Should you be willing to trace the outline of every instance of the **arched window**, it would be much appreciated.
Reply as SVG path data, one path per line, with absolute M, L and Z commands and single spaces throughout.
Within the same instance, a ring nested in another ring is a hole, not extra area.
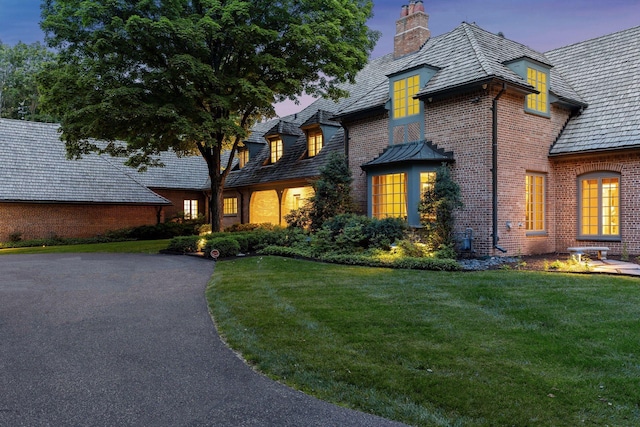
M 620 174 L 612 172 L 597 172 L 578 176 L 578 216 L 579 220 L 578 237 L 586 239 L 618 239 L 620 235 Z

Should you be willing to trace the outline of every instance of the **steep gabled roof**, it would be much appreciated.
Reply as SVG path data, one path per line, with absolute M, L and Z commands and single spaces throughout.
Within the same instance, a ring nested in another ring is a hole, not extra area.
M 67 160 L 64 142 L 59 139 L 59 125 L 6 119 L 0 119 L 0 202 L 44 202 L 167 205 L 169 201 L 153 192 L 126 173 L 119 162 L 106 156 L 86 155 L 80 160 Z
M 325 141 L 322 149 L 315 157 L 305 158 L 305 154 L 307 150 L 307 140 L 303 132 L 298 128 L 299 136 L 295 143 L 285 149 L 282 157 L 275 164 L 267 164 L 270 153 L 268 144 L 241 169 L 229 172 L 224 188 L 231 189 L 260 184 L 291 180 L 310 179 L 320 176 L 320 169 L 327 163 L 330 153 L 336 151 L 344 152 L 344 132 L 341 127 L 329 141 Z M 331 108 L 334 103 L 324 100 L 318 100 L 298 114 L 285 117 L 289 120 L 296 120 L 300 126 L 304 123 L 311 123 L 320 111 L 319 107 L 323 107 L 323 116 L 328 113 L 327 108 Z M 323 124 L 333 124 L 338 127 L 337 123 L 326 120 Z M 293 124 L 290 122 L 285 122 L 289 126 Z M 287 127 L 289 132 L 293 131 Z M 270 129 L 273 129 L 273 120 L 272 125 Z M 271 134 L 270 130 L 266 134 Z
M 557 155 L 604 151 L 633 148 L 640 148 L 640 26 L 579 43 L 547 52 L 546 56 L 552 60 L 556 68 L 575 90 L 581 94 L 588 105 L 581 114 L 571 119 L 550 151 L 550 155 Z
M 498 79 L 532 92 L 534 88 L 525 80 L 506 65 L 511 61 L 524 58 L 552 67 L 552 61 L 543 54 L 521 44 L 486 31 L 474 24 L 464 22 L 452 31 L 428 40 L 418 52 L 395 60 L 391 54 L 371 61 L 356 77 L 357 84 L 353 87 L 349 87 L 350 94 L 349 98 L 340 102 L 336 116 L 342 117 L 376 109 L 382 109 L 389 99 L 389 81 L 387 76 L 412 67 L 425 66 L 438 70 L 420 91 L 417 96 L 422 97 L 441 94 L 469 85 L 494 79 Z M 550 91 L 566 102 L 582 106 L 585 102 L 562 77 L 551 68 L 551 78 Z

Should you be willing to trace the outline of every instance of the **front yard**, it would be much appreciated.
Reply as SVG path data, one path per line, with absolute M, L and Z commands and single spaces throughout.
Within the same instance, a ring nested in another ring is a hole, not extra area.
M 637 278 L 497 270 L 468 273 L 397 270 L 346 266 L 264 256 L 219 262 L 206 294 L 221 334 L 256 368 L 274 378 L 326 400 L 414 425 L 640 425 L 640 282 Z

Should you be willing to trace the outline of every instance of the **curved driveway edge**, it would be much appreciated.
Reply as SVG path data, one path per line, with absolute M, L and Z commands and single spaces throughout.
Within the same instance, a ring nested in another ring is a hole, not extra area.
M 286 387 L 255 372 L 245 364 L 219 339 L 208 313 L 204 291 L 213 270 L 213 262 L 182 256 L 126 254 L 55 254 L 51 255 L 0 255 L 0 425 L 15 426 L 378 426 L 398 426 L 402 424 L 332 405 Z

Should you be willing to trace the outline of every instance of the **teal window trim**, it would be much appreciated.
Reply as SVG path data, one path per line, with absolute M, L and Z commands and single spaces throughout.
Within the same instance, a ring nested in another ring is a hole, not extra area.
M 408 125 L 415 123 L 419 123 L 420 129 L 420 135 L 418 140 L 423 140 L 425 132 L 424 107 L 424 103 L 418 100 L 418 114 L 406 115 L 400 118 L 394 118 L 394 107 L 393 103 L 394 95 L 394 84 L 399 81 L 417 75 L 419 79 L 419 85 L 418 92 L 422 89 L 433 76 L 437 73 L 436 69 L 422 65 L 422 66 L 406 69 L 401 72 L 388 75 L 389 81 L 389 101 L 386 106 L 389 112 L 389 143 L 391 146 L 394 142 L 394 129 L 400 126 L 404 128 L 404 135 L 403 142 L 414 142 L 414 139 L 409 140 Z
M 524 110 L 525 112 L 549 118 L 551 105 L 550 98 L 551 98 L 550 91 L 550 66 L 541 63 L 530 58 L 520 58 L 520 59 L 506 63 L 505 65 L 510 69 L 517 74 L 528 84 L 528 69 L 530 68 L 546 75 L 546 112 L 542 112 L 536 109 L 532 109 L 528 107 L 528 96 L 525 96 L 524 105 Z

